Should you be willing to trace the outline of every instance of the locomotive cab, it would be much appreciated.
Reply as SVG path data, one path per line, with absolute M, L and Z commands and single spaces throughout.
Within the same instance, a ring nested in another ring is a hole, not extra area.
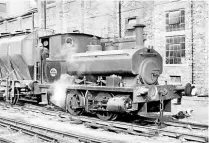
M 42 57 L 44 56 L 45 58 L 40 58 L 42 59 L 42 63 L 44 63 L 43 67 L 41 68 L 40 69 L 42 83 L 52 83 L 59 79 L 61 75 L 66 73 L 67 71 L 67 66 L 68 60 L 67 58 L 76 53 L 82 53 L 87 51 L 87 50 L 86 44 L 87 46 L 90 41 L 93 36 L 93 35 L 86 34 L 82 33 L 66 33 L 62 34 L 57 34 L 40 37 L 40 41 L 44 48 L 49 50 L 43 54 L 44 50 L 42 52 Z M 97 37 L 98 40 L 101 37 Z

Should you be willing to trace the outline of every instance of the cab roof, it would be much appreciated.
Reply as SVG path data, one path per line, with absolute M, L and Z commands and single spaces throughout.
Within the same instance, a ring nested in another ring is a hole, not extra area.
M 101 37 L 95 35 L 83 33 L 77 33 L 74 32 L 70 33 L 59 33 L 45 36 L 38 37 L 41 39 L 48 38 L 54 36 L 61 35 L 65 35 L 69 34 L 74 35 L 82 35 L 89 36 L 93 37 L 94 36 L 98 38 L 99 39 L 101 39 Z

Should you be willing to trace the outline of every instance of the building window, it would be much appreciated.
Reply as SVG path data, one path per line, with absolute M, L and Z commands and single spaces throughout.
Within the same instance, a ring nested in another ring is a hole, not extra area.
M 166 12 L 166 32 L 178 31 L 186 29 L 185 28 L 185 13 L 184 9 L 181 9 L 179 10 Z
M 166 64 L 182 64 L 182 59 L 185 58 L 185 36 L 168 36 L 170 37 L 166 37 Z
M 181 82 L 181 76 L 170 76 L 170 82 L 174 84 L 177 83 L 175 84 L 180 84 Z
M 6 13 L 6 4 L 4 3 L 0 3 L 0 12 L 5 13 Z
M 56 0 L 48 0 L 46 1 L 47 5 L 48 5 L 52 4 L 56 2 Z

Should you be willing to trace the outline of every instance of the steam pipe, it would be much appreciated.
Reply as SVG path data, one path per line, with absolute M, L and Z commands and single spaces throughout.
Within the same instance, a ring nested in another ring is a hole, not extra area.
M 44 0 L 43 4 L 44 12 L 44 29 L 46 29 L 46 0 Z
M 136 37 L 136 48 L 138 48 L 139 49 L 144 47 L 144 39 L 143 32 L 143 28 L 146 27 L 144 24 L 137 24 L 133 27 L 135 27 Z
M 192 67 L 191 71 L 192 69 L 192 74 L 191 72 L 192 76 L 191 79 L 192 77 L 192 84 L 194 84 L 194 39 L 193 41 L 194 37 L 193 24 L 194 23 L 193 12 L 193 0 L 191 0 L 191 50 L 192 48 L 191 53 L 192 51 L 191 55 L 192 54 L 191 58 L 192 56 L 192 62 L 191 69 Z
M 121 1 L 119 1 L 119 37 L 120 39 L 122 34 L 121 33 Z

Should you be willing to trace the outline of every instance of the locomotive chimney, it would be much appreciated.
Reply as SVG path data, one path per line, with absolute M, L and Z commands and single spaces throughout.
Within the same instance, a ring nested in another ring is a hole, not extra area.
M 138 48 L 139 49 L 144 47 L 144 43 L 143 28 L 146 26 L 143 24 L 137 24 L 133 27 L 135 27 L 136 37 L 136 48 Z

